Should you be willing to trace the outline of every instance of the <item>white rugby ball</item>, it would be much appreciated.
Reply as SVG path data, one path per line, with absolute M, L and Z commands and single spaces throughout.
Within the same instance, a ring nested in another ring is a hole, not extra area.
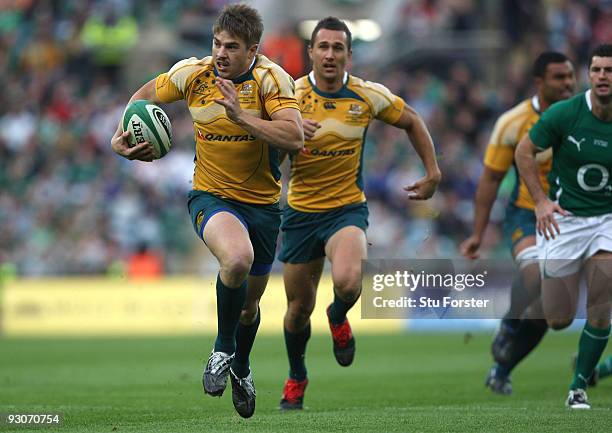
M 122 121 L 123 131 L 130 131 L 129 142 L 131 146 L 147 141 L 153 145 L 156 159 L 163 157 L 170 150 L 172 143 L 172 132 L 171 123 L 167 115 L 161 108 L 151 101 L 147 100 L 136 100 L 129 104 L 124 111 Z

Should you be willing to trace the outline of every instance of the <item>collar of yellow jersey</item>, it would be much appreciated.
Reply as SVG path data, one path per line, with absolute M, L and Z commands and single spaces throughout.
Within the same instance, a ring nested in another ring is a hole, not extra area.
M 531 99 L 531 103 L 532 107 L 536 113 L 541 114 L 541 107 L 538 95 L 536 93 Z
M 309 78 L 314 87 L 315 85 L 316 87 L 316 80 L 315 78 L 314 71 L 310 71 L 308 75 Z M 343 82 L 343 86 L 346 86 L 347 82 L 348 84 L 349 75 L 347 71 L 344 71 L 344 74 L 342 82 Z
M 346 71 L 344 72 L 343 83 L 342 87 L 336 92 L 325 92 L 316 86 L 316 81 L 313 70 L 308 75 L 308 79 L 315 93 L 321 96 L 328 98 L 340 98 L 345 97 L 354 98 L 362 100 L 361 96 L 360 96 L 348 88 L 347 85 L 349 81 L 349 75 Z

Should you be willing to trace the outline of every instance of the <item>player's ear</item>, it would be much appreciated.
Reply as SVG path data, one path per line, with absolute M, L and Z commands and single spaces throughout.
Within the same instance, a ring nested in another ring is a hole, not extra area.
M 312 45 L 308 44 L 307 49 L 308 55 L 311 62 L 313 61 L 313 56 L 312 54 L 313 50 Z
M 538 88 L 543 85 L 544 81 L 545 80 L 541 77 L 535 77 L 534 82 L 535 84 Z
M 248 49 L 248 53 L 250 58 L 254 57 L 257 53 L 259 44 L 252 44 Z

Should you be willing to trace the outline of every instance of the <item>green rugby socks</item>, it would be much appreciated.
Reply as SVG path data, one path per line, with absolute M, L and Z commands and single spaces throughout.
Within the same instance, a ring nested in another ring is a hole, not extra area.
M 579 342 L 579 348 L 575 371 L 573 380 L 570 386 L 571 390 L 587 388 L 588 381 L 604 350 L 608 341 L 610 333 L 610 326 L 604 329 L 596 328 L 591 327 L 587 322 L 582 332 Z

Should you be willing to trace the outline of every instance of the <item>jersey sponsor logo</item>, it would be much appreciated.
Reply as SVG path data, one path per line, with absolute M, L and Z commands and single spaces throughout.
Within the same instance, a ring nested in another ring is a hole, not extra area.
M 577 148 L 579 152 L 581 151 L 581 147 L 580 147 L 583 142 L 586 141 L 586 138 L 583 138 L 579 140 L 575 139 L 573 136 L 569 135 L 567 138 L 571 143 L 576 144 Z
M 324 108 L 328 110 L 332 110 L 336 109 L 336 103 L 334 102 L 328 101 L 324 103 Z
M 231 135 L 215 134 L 209 133 L 205 135 L 204 134 L 203 139 L 209 141 L 233 142 L 251 141 L 255 141 L 257 139 L 252 135 L 247 134 L 241 135 Z M 199 130 L 198 133 L 199 137 L 202 138 L 202 134 Z
M 363 112 L 363 107 L 359 104 L 351 104 L 349 108 L 348 113 L 354 115 L 361 115 Z
M 253 92 L 253 85 L 250 83 L 244 83 L 239 93 L 242 95 L 251 95 Z
M 303 148 L 302 153 L 314 156 L 329 157 L 333 157 L 346 156 L 355 154 L 355 149 L 328 150 L 311 149 L 307 149 Z
M 609 178 L 610 178 L 608 169 L 600 164 L 593 163 L 584 165 L 578 170 L 577 175 L 577 182 L 580 187 L 585 191 L 592 192 L 600 191 L 605 189 L 607 194 L 612 194 L 612 185 L 608 185 Z M 598 185 L 588 185 L 585 178 L 587 173 L 590 170 L 595 170 L 600 171 L 601 175 L 601 179 Z
M 593 145 L 606 148 L 608 147 L 608 142 L 604 140 L 598 139 L 594 139 Z

